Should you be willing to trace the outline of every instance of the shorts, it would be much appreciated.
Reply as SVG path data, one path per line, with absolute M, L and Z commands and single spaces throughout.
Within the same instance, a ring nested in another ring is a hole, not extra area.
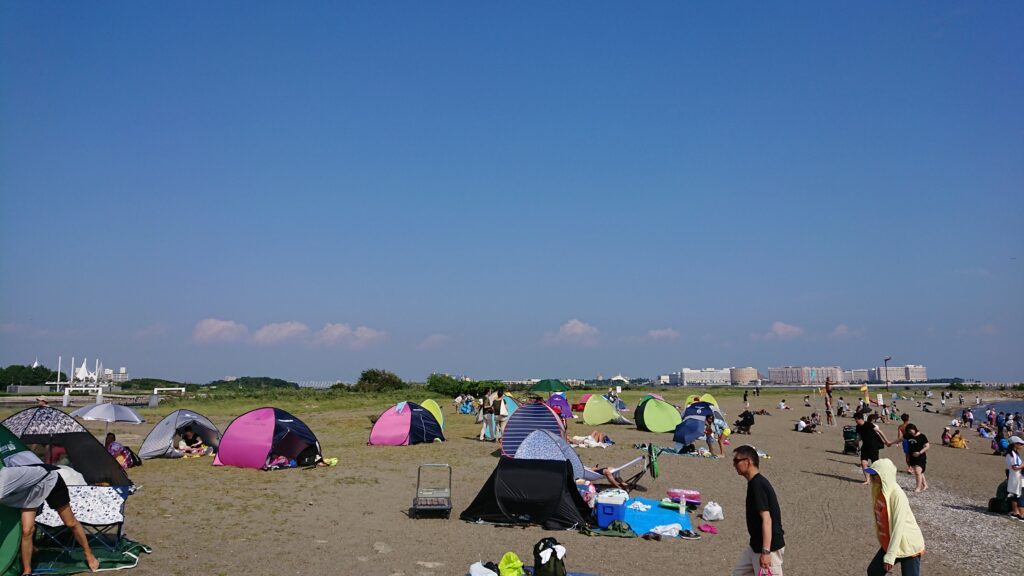
M 56 511 L 70 504 L 70 495 L 66 484 L 58 472 L 57 477 L 57 481 L 50 493 L 45 499 L 46 503 L 53 509 Z
M 920 457 L 916 458 L 910 458 L 907 463 L 912 466 L 920 467 L 923 474 L 926 470 L 927 464 L 927 459 L 924 457 Z
M 879 459 L 879 450 L 875 449 L 871 450 L 862 450 L 860 454 L 860 459 L 870 462 L 873 462 Z

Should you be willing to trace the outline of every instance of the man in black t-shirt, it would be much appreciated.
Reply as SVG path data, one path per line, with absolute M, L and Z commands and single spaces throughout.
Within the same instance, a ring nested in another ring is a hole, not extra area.
M 759 457 L 756 450 L 747 444 L 734 449 L 733 464 L 738 474 L 747 479 L 746 508 L 746 522 L 750 540 L 733 571 L 732 576 L 756 576 L 764 569 L 770 569 L 772 576 L 783 576 L 782 566 L 785 543 L 780 510 L 776 494 L 771 484 L 759 471 Z

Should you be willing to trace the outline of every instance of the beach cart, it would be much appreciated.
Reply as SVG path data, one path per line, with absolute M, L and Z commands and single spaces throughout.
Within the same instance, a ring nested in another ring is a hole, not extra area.
M 422 464 L 418 466 L 416 494 L 409 512 L 410 518 L 419 518 L 423 513 L 440 515 L 449 519 L 452 508 L 451 492 L 452 478 L 452 470 L 450 464 Z

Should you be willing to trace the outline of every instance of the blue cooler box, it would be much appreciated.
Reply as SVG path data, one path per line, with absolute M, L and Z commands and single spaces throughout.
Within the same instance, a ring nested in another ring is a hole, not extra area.
M 605 528 L 616 520 L 624 520 L 625 514 L 625 504 L 619 504 L 601 503 L 599 501 L 596 505 L 596 517 L 599 528 Z

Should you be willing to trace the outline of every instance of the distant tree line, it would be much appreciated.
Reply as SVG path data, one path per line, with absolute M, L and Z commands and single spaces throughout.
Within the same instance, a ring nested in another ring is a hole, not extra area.
M 34 367 L 22 365 L 11 365 L 5 368 L 0 368 L 0 384 L 6 385 L 43 385 L 48 382 L 57 380 L 58 373 L 44 366 L 40 366 Z M 68 377 L 61 371 L 61 381 L 68 382 Z
M 487 389 L 495 390 L 496 389 L 504 388 L 502 382 L 493 380 L 478 380 L 480 381 L 459 379 L 445 374 L 440 374 L 434 373 L 429 376 L 426 383 L 426 388 L 440 396 L 452 398 L 461 394 L 470 394 L 476 397 L 482 396 Z

